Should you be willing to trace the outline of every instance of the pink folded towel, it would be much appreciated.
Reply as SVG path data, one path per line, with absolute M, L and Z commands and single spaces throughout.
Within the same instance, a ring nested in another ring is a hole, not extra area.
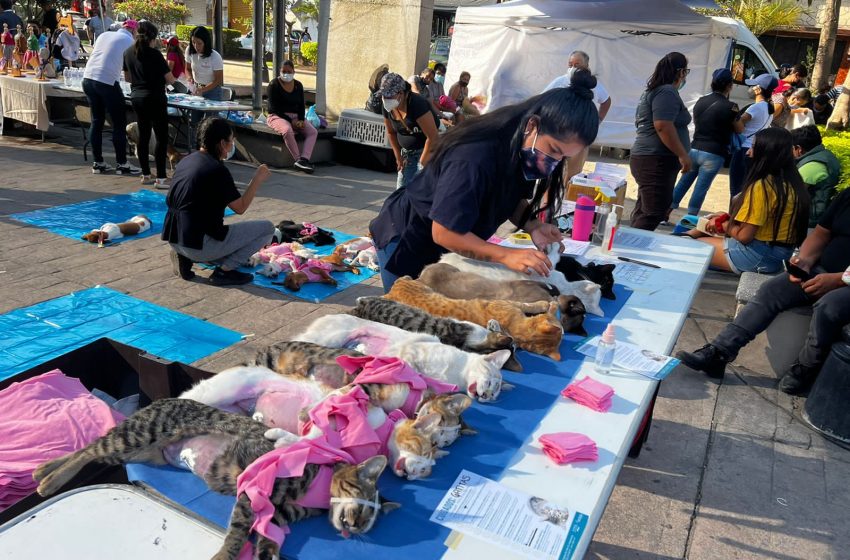
M 598 451 L 595 442 L 585 435 L 577 433 L 567 432 L 561 432 L 559 433 L 545 434 L 539 438 L 544 453 L 556 463 L 560 465 L 568 463 L 583 461 L 594 461 L 598 460 Z
M 612 399 L 615 394 L 613 388 L 606 384 L 594 380 L 588 377 L 586 377 L 572 383 L 561 392 L 562 395 L 590 408 L 599 412 L 607 412 L 611 407 Z

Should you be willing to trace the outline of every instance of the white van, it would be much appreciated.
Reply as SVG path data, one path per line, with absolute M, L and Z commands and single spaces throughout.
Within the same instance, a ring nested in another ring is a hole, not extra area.
M 742 80 L 766 72 L 777 74 L 776 64 L 758 40 L 741 22 L 728 18 L 702 16 L 677 0 L 618 0 L 608 3 L 573 0 L 515 0 L 504 4 L 457 9 L 445 83 L 452 84 L 463 70 L 471 74 L 469 95 L 485 97 L 487 111 L 524 100 L 540 92 L 556 77 L 565 73 L 568 56 L 574 49 L 589 53 L 591 70 L 611 95 L 613 103 L 597 137 L 597 145 L 630 149 L 634 139 L 636 106 L 657 63 L 668 52 L 677 51 L 687 55 L 691 72 L 680 95 L 691 110 L 699 98 L 709 92 L 712 72 L 719 67 L 729 67 L 737 81 L 731 96 L 742 107 L 751 102 Z

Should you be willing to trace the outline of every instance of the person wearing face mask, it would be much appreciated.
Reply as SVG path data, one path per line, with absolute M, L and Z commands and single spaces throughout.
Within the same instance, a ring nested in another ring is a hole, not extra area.
M 438 261 L 443 253 L 451 251 L 477 259 L 500 263 L 515 271 L 548 275 L 553 265 L 541 249 L 560 241 L 561 235 L 555 225 L 541 222 L 534 218 L 540 211 L 559 207 L 561 200 L 561 174 L 565 158 L 573 156 L 595 140 L 600 119 L 592 101 L 595 79 L 587 72 L 576 72 L 571 86 L 546 92 L 514 105 L 503 107 L 454 127 L 443 136 L 430 162 L 406 188 L 396 190 L 385 202 L 379 214 L 370 224 L 370 231 L 376 245 L 384 290 L 388 291 L 399 276 L 417 277 L 425 266 Z M 499 246 L 486 241 L 507 219 L 530 234 L 536 248 L 518 249 Z M 545 209 L 541 205 L 544 196 L 548 195 Z
M 302 83 L 294 78 L 295 72 L 293 61 L 287 60 L 282 64 L 279 76 L 269 83 L 267 91 L 269 114 L 266 124 L 281 135 L 287 148 L 295 161 L 294 166 L 305 173 L 314 173 L 314 167 L 310 160 L 319 133 L 305 118 L 305 104 L 304 89 Z M 303 149 L 299 149 L 295 135 L 304 137 Z
M 653 231 L 666 218 L 672 201 L 674 185 L 679 171 L 686 174 L 691 170 L 692 164 L 689 153 L 690 147 L 688 125 L 691 121 L 691 116 L 678 93 L 685 85 L 689 71 L 687 58 L 679 52 L 671 52 L 658 62 L 636 109 L 636 138 L 631 150 L 630 169 L 638 185 L 638 196 L 631 218 L 631 227 Z
M 193 279 L 192 262 L 214 263 L 216 267 L 208 280 L 215 285 L 236 285 L 251 282 L 254 275 L 237 271 L 238 267 L 246 264 L 254 253 L 269 242 L 274 232 L 274 225 L 268 220 L 243 221 L 227 225 L 223 223 L 225 209 L 229 208 L 239 215 L 244 214 L 252 203 L 258 189 L 271 175 L 267 165 L 260 165 L 244 193 L 240 195 L 232 176 L 222 161 L 232 157 L 235 151 L 235 140 L 231 126 L 226 119 L 208 118 L 203 121 L 198 130 L 199 149 L 183 159 L 176 167 L 166 202 L 168 209 L 163 225 L 161 238 L 170 243 L 173 273 L 187 281 Z
M 745 178 L 751 166 L 751 160 L 748 153 L 751 148 L 754 136 L 761 130 L 770 126 L 773 117 L 774 105 L 769 101 L 774 90 L 778 84 L 777 78 L 769 74 L 763 74 L 753 79 L 746 80 L 745 84 L 749 86 L 748 95 L 755 101 L 744 108 L 734 123 L 734 129 L 738 137 L 739 145 L 733 146 L 732 150 L 729 173 L 730 193 L 730 198 L 733 198 L 741 192 Z
M 445 88 L 444 90 L 446 67 L 444 63 L 435 63 L 433 70 L 433 76 L 431 81 L 428 86 L 428 87 L 431 92 L 431 97 L 438 100 L 445 95 Z
M 460 74 L 458 82 L 452 85 L 449 91 L 449 97 L 455 102 L 457 106 L 463 108 L 465 102 L 467 102 L 469 98 L 469 93 L 468 88 L 471 77 L 469 72 L 464 71 Z
M 410 85 L 398 73 L 388 73 L 381 80 L 380 93 L 384 108 L 383 114 L 386 132 L 396 160 L 398 173 L 397 182 L 397 189 L 407 186 L 431 157 L 431 153 L 438 140 L 438 123 L 436 114 L 432 110 L 429 101 L 412 91 Z

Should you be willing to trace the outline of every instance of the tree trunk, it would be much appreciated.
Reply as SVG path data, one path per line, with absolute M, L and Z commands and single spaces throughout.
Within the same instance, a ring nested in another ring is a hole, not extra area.
M 827 83 L 830 72 L 835 45 L 838 26 L 838 16 L 841 5 L 841 0 L 825 0 L 820 20 L 821 29 L 818 47 L 810 85 L 815 96 Z
M 850 124 L 850 72 L 848 72 L 843 85 L 844 89 L 836 101 L 833 111 L 827 125 L 827 129 L 846 130 Z

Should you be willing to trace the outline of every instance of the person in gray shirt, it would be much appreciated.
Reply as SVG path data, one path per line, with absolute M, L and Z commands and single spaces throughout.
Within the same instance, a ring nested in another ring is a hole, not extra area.
M 671 203 L 676 178 L 680 170 L 685 173 L 689 171 L 692 165 L 689 155 L 690 143 L 687 125 L 691 122 L 691 116 L 678 93 L 685 85 L 689 72 L 687 59 L 682 53 L 671 52 L 659 61 L 654 72 L 647 82 L 647 88 L 640 98 L 636 111 L 636 138 L 631 150 L 630 163 L 631 172 L 638 184 L 638 197 L 631 219 L 631 227 L 652 231 L 664 220 Z

